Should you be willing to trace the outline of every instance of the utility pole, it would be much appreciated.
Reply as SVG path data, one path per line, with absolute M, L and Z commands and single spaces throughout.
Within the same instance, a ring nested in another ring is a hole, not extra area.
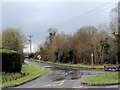
M 91 54 L 92 66 L 94 65 L 94 54 L 93 53 Z
M 118 45 L 118 54 L 117 52 L 118 65 L 120 65 L 120 0 L 118 3 L 118 33 L 117 37 Z M 119 79 L 118 77 L 120 83 L 120 71 L 118 71 L 118 75 Z
M 31 35 L 27 36 L 30 38 L 29 41 L 30 45 L 30 54 L 32 51 L 32 39 L 31 39 L 33 36 Z

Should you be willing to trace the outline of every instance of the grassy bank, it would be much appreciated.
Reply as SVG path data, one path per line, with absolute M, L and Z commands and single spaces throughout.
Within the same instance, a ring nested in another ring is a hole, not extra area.
M 18 85 L 26 82 L 33 79 L 39 77 L 37 76 L 42 76 L 46 74 L 47 74 L 47 69 L 45 68 L 43 68 L 31 65 L 24 65 L 23 64 L 22 69 L 21 73 L 22 71 L 22 75 L 20 73 L 13 73 L 9 74 L 11 73 L 6 73 L 2 74 L 2 80 L 3 80 L 6 79 L 6 81 L 3 81 L 5 82 L 1 81 L 4 82 L 2 84 L 2 88 L 5 87 Z M 24 73 L 26 75 L 22 76 Z M 17 78 L 18 77 L 19 75 L 19 78 Z M 16 76 L 16 79 L 15 78 Z
M 66 63 L 68 64 L 56 62 L 44 61 L 39 61 L 42 63 L 44 63 L 58 66 L 67 67 L 78 67 L 76 68 L 80 67 L 78 68 L 91 69 L 103 69 L 104 68 L 103 65 L 92 65 L 94 66 L 90 65 L 78 64 L 74 64 Z M 31 59 L 31 61 L 40 62 L 38 61 L 40 60 Z
M 116 72 L 112 72 L 114 73 L 106 74 L 102 74 L 95 76 L 87 78 L 82 81 L 82 83 L 85 83 L 89 85 L 102 85 L 107 84 L 118 83 L 119 82 L 118 73 Z

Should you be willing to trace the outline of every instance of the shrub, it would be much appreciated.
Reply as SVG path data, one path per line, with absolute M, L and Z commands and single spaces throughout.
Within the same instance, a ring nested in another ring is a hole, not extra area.
M 0 50 L 0 54 L 2 54 L 2 72 L 20 72 L 21 70 L 22 65 L 21 58 L 21 54 L 15 51 L 11 50 Z
M 29 55 L 29 59 L 32 58 L 34 58 L 34 54 L 32 53 L 30 54 Z

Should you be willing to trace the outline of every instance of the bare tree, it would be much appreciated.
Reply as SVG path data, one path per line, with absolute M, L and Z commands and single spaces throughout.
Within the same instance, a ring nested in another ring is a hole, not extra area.
M 24 35 L 19 29 L 12 28 L 8 28 L 5 30 L 3 30 L 2 35 L 2 45 L 4 49 L 14 50 L 19 52 L 23 52 L 23 50 L 25 42 L 26 39 Z

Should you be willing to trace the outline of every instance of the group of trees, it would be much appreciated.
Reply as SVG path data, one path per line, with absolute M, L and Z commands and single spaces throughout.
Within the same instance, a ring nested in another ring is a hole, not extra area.
M 39 46 L 39 51 L 38 51 L 40 55 L 41 55 L 43 60 L 48 60 L 61 62 L 66 63 L 78 63 L 91 64 L 91 55 L 92 53 L 94 57 L 94 64 L 102 64 L 106 61 L 105 60 L 110 63 L 116 63 L 116 57 L 117 49 L 114 40 L 115 38 L 107 32 L 94 27 L 95 26 L 86 26 L 81 28 L 77 31 L 77 32 L 72 35 L 68 35 L 63 33 L 58 33 L 53 29 L 49 30 L 49 36 L 45 42 L 42 46 Z
M 120 53 L 119 49 L 120 47 L 120 24 L 119 11 L 118 7 L 117 7 L 113 9 L 111 13 L 111 19 L 109 24 L 102 27 L 97 28 L 93 26 L 85 26 L 79 29 L 72 35 L 70 35 L 62 33 L 58 33 L 54 28 L 49 29 L 49 35 L 47 39 L 44 43 L 43 45 L 39 45 L 38 52 L 41 56 L 43 60 L 48 60 L 58 62 L 69 63 L 75 63 L 92 64 L 90 63 L 99 64 L 110 63 L 114 64 L 118 62 L 119 61 Z M 92 63 L 92 59 L 93 57 L 93 61 Z

